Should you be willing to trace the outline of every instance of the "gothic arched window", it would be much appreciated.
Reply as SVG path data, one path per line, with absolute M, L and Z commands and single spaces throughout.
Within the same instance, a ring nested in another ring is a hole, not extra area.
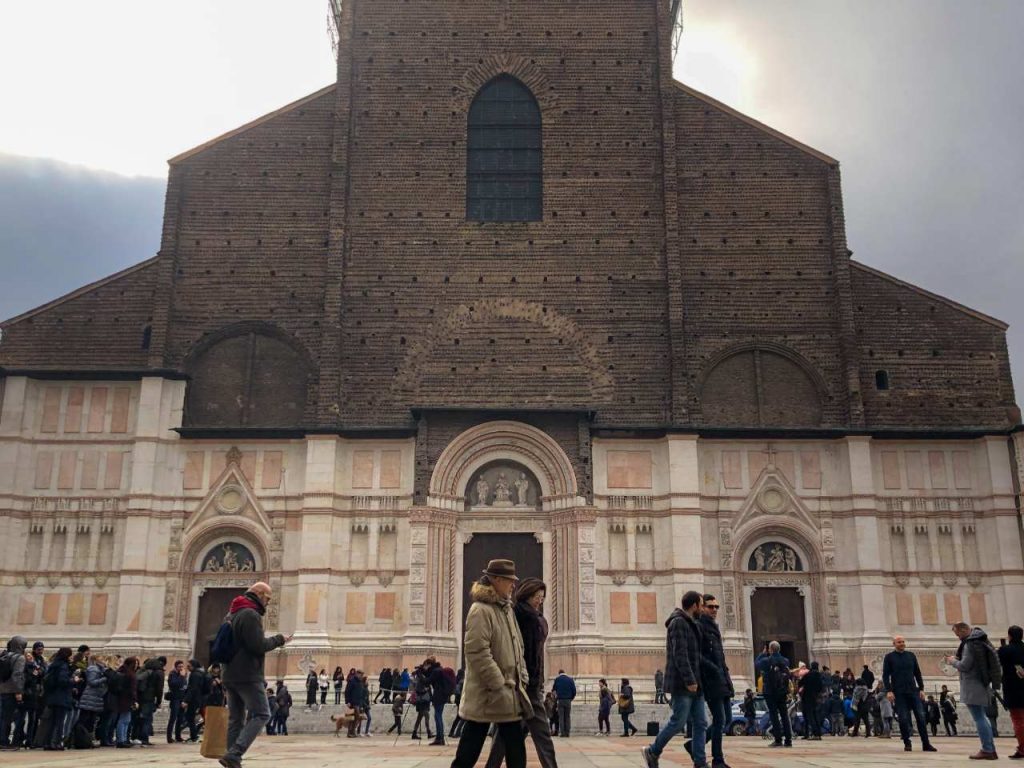
M 469 109 L 467 156 L 467 221 L 537 221 L 542 219 L 542 125 L 539 105 L 530 90 L 516 78 L 504 75 L 492 80 L 480 90 Z

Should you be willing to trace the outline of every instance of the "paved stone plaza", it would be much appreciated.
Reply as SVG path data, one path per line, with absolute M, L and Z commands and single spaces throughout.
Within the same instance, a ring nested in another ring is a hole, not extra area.
M 727 759 L 733 768 L 784 768 L 879 767 L 968 766 L 967 756 L 978 749 L 975 738 L 937 739 L 938 754 L 904 753 L 900 740 L 835 738 L 817 742 L 800 742 L 791 750 L 773 750 L 761 738 L 731 738 L 726 741 Z M 455 744 L 441 748 L 409 743 L 407 737 L 398 742 L 377 736 L 353 741 L 321 735 L 260 738 L 244 762 L 248 767 L 271 766 L 278 768 L 314 768 L 343 765 L 350 768 L 448 768 L 454 754 Z M 200 757 L 197 747 L 186 745 L 162 745 L 149 749 L 120 750 L 104 749 L 87 753 L 71 751 L 63 753 L 25 752 L 3 754 L 3 765 L 21 768 L 61 766 L 217 766 L 215 762 Z M 609 738 L 579 737 L 556 739 L 560 768 L 641 768 L 640 750 L 650 740 L 638 737 L 626 739 L 615 736 Z M 692 765 L 682 750 L 682 740 L 669 746 L 662 758 L 662 764 L 671 767 Z M 998 739 L 997 749 L 1003 759 L 1014 751 L 1012 739 Z M 539 767 L 533 746 L 528 744 L 529 767 Z

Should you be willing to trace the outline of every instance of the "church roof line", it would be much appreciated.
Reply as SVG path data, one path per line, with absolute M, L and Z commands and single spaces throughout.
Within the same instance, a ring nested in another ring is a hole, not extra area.
M 157 263 L 159 256 L 157 255 L 81 287 L 32 309 L 0 322 L 0 327 L 6 327 L 22 321 L 91 292 L 97 289 L 149 267 Z
M 337 83 L 332 83 L 306 96 L 209 140 L 197 146 L 187 150 L 171 158 L 167 162 L 172 165 L 188 159 L 225 140 L 235 137 L 315 100 L 335 89 Z
M 1009 324 L 991 316 L 973 309 L 953 300 L 927 290 L 857 261 L 850 259 L 851 267 L 916 293 L 924 297 L 941 303 L 951 308 L 992 325 L 1003 331 L 1008 330 Z
M 677 80 L 673 80 L 673 84 L 681 91 L 759 130 L 764 132 L 817 159 L 831 166 L 838 167 L 839 161 L 824 153 L 787 135 L 776 129 L 755 119 L 724 103 Z

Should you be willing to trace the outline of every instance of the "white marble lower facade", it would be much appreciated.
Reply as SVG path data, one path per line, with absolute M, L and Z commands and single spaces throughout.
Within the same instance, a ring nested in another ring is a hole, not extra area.
M 1008 624 L 1024 622 L 1024 566 L 1012 440 L 1004 434 L 961 440 L 878 439 L 867 436 L 832 436 L 820 439 L 710 439 L 682 433 L 645 438 L 594 437 L 591 444 L 593 500 L 584 497 L 565 449 L 542 430 L 514 421 L 485 421 L 456 437 L 436 460 L 422 504 L 413 504 L 417 440 L 313 435 L 291 439 L 186 439 L 179 437 L 185 382 L 156 378 L 120 381 L 59 381 L 10 376 L 4 381 L 0 438 L 0 626 L 50 645 L 88 643 L 95 648 L 183 656 L 193 651 L 210 596 L 265 578 L 277 592 L 266 623 L 296 638 L 274 661 L 276 674 L 295 675 L 307 655 L 320 666 L 405 666 L 431 651 L 454 661 L 458 656 L 465 568 L 510 534 L 522 533 L 537 553 L 536 570 L 549 584 L 549 669 L 567 668 L 583 678 L 628 676 L 644 681 L 663 663 L 664 619 L 688 588 L 715 592 L 724 606 L 721 621 L 736 678 L 748 680 L 759 623 L 784 613 L 796 651 L 839 668 L 877 662 L 897 633 L 906 635 L 930 677 L 944 679 L 940 658 L 956 646 L 948 624 L 963 619 L 1001 636 Z

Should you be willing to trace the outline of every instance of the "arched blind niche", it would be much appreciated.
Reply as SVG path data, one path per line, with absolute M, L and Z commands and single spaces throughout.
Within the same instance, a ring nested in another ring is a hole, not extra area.
M 467 154 L 467 220 L 485 222 L 538 221 L 542 219 L 542 123 L 539 105 L 530 90 L 514 77 L 503 75 L 488 82 L 478 93 L 469 110 Z

